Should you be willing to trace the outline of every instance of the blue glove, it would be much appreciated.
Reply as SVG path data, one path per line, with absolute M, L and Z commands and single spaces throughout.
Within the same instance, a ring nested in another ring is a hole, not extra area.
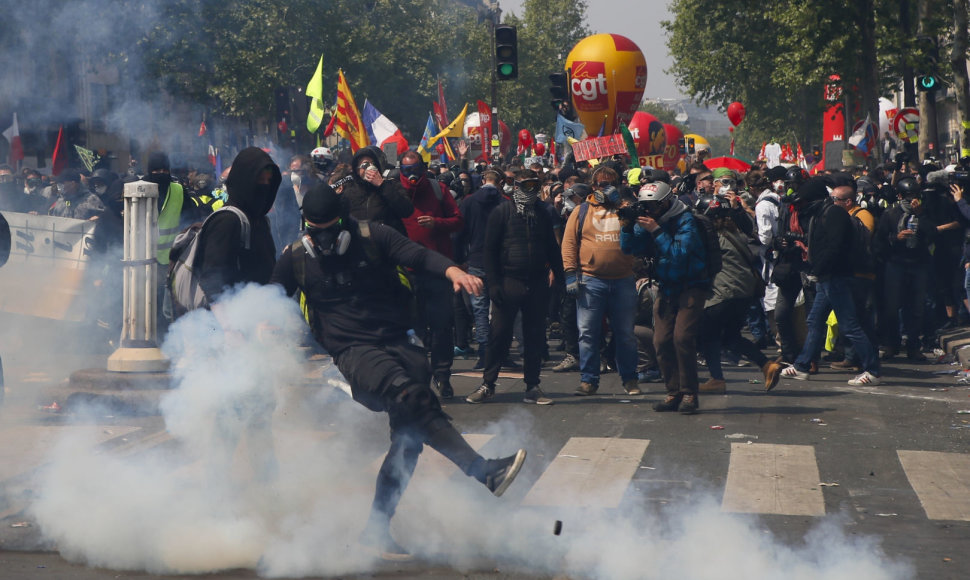
M 579 289 L 579 283 L 577 275 L 574 273 L 567 273 L 565 276 L 565 285 L 566 293 L 570 296 L 574 296 L 578 295 Z

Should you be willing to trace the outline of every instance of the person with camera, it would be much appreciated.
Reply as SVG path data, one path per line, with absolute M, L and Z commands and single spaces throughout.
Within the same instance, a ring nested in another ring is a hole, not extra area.
M 393 228 L 382 224 L 359 222 L 348 215 L 340 197 L 329 185 L 320 183 L 305 196 L 301 214 L 308 225 L 307 235 L 284 250 L 272 276 L 272 282 L 281 285 L 289 296 L 300 290 L 306 295 L 312 336 L 333 356 L 334 362 L 350 385 L 354 400 L 372 411 L 387 413 L 390 431 L 390 446 L 378 474 L 370 515 L 359 542 L 375 549 L 384 560 L 409 560 L 411 555 L 392 538 L 389 525 L 425 445 L 441 453 L 464 472 L 486 486 L 495 496 L 501 496 L 518 474 L 527 455 L 524 449 L 501 459 L 484 459 L 465 440 L 444 412 L 430 385 L 431 375 L 425 350 L 414 344 L 408 333 L 412 322 L 400 303 L 406 291 L 398 280 L 397 267 L 402 266 L 448 279 L 453 290 L 479 294 L 483 287 L 480 279 L 465 272 L 446 257 L 398 234 Z
M 924 210 L 923 193 L 915 178 L 905 176 L 895 186 L 900 203 L 884 212 L 877 224 L 873 240 L 873 250 L 878 261 L 885 264 L 883 288 L 883 314 L 881 327 L 885 349 L 883 359 L 893 358 L 901 349 L 900 327 L 900 309 L 902 309 L 903 325 L 906 335 L 906 350 L 908 358 L 918 361 L 924 359 L 921 350 L 921 338 L 931 267 L 933 262 L 930 247 L 937 239 L 937 226 Z
M 806 321 L 807 329 L 805 343 L 795 361 L 780 372 L 783 378 L 807 380 L 812 362 L 817 361 L 825 341 L 827 320 L 830 311 L 834 311 L 839 323 L 839 333 L 852 343 L 862 368 L 862 373 L 847 382 L 852 386 L 878 385 L 880 381 L 880 369 L 878 352 L 863 330 L 853 301 L 851 280 L 854 273 L 854 266 L 851 253 L 856 251 L 852 218 L 844 209 L 838 206 L 828 191 L 833 187 L 841 196 L 846 188 L 826 177 L 815 177 L 801 186 L 795 196 L 802 208 L 801 213 L 812 217 L 811 226 L 806 236 L 808 275 L 815 280 L 816 294 Z
M 500 368 L 508 356 L 516 316 L 521 313 L 525 392 L 523 402 L 547 406 L 553 402 L 539 388 L 542 358 L 545 348 L 546 315 L 551 285 L 562 283 L 563 273 L 560 251 L 553 229 L 552 218 L 538 199 L 540 180 L 534 170 L 522 169 L 516 173 L 512 202 L 501 205 L 489 214 L 483 253 L 492 309 L 482 385 L 465 400 L 470 403 L 482 403 L 493 396 Z
M 356 219 L 386 224 L 407 237 L 407 231 L 402 220 L 414 213 L 414 205 L 398 181 L 384 178 L 384 172 L 387 168 L 384 153 L 374 145 L 359 149 L 354 155 L 351 163 L 353 180 L 345 185 L 341 194 L 349 207 L 350 215 Z
M 616 351 L 615 362 L 626 393 L 632 395 L 640 394 L 636 369 L 638 354 L 634 328 L 634 315 L 637 305 L 637 296 L 633 271 L 633 257 L 622 251 L 620 245 L 620 221 L 617 213 L 622 201 L 619 186 L 619 173 L 601 164 L 592 173 L 592 193 L 581 206 L 572 212 L 566 225 L 562 245 L 562 258 L 565 271 L 566 291 L 577 298 L 577 325 L 579 330 L 580 384 L 575 393 L 578 397 L 592 395 L 598 391 L 601 370 L 600 351 L 604 317 L 608 320 L 613 333 Z
M 928 318 L 927 328 L 945 331 L 958 325 L 958 307 L 961 301 L 963 283 L 962 254 L 966 221 L 951 194 L 951 184 L 958 174 L 939 169 L 934 164 L 926 164 L 921 167 L 920 174 L 924 176 L 921 180 L 925 213 L 933 223 L 937 224 L 937 231 L 930 282 L 932 302 L 935 306 Z M 933 347 L 934 337 L 927 336 L 923 345 L 930 351 Z
M 668 185 L 660 182 L 643 184 L 638 195 L 636 222 L 625 224 L 620 237 L 622 252 L 640 257 L 653 255 L 655 262 L 654 277 L 659 286 L 653 313 L 655 350 L 666 389 L 666 398 L 653 406 L 659 412 L 679 411 L 683 414 L 693 414 L 699 411 L 697 361 L 697 342 L 705 301 L 711 290 L 711 279 L 707 272 L 707 251 L 697 221 L 686 205 L 680 201 Z

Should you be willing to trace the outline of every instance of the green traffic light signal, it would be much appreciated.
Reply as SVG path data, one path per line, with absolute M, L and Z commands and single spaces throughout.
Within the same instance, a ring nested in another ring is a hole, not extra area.
M 510 63 L 503 63 L 498 66 L 498 70 L 501 77 L 506 78 L 514 78 L 516 69 L 514 65 Z
M 917 86 L 920 91 L 929 91 L 938 90 L 941 81 L 934 75 L 924 75 L 917 78 Z
M 497 80 L 509 80 L 518 78 L 517 53 L 517 32 L 514 26 L 505 25 L 495 26 L 494 34 L 495 46 L 495 59 Z

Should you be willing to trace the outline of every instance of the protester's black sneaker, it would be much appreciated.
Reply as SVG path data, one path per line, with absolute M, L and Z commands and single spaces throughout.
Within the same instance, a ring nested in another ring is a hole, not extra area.
M 499 459 L 487 460 L 484 485 L 496 496 L 502 496 L 519 472 L 526 458 L 526 451 L 520 448 L 514 455 Z
M 678 393 L 679 394 L 668 394 L 663 401 L 656 403 L 653 407 L 656 412 L 669 412 L 676 411 L 679 407 L 681 403 L 682 395 Z
M 685 394 L 682 398 L 679 408 L 680 413 L 684 415 L 689 415 L 696 414 L 699 409 L 699 404 L 697 395 L 693 394 Z
M 435 388 L 439 393 L 440 398 L 443 400 L 448 400 L 454 397 L 454 391 L 450 383 L 449 378 L 445 377 L 440 378 L 435 376 L 433 379 L 433 384 Z
M 487 383 L 483 383 L 479 388 L 465 398 L 467 403 L 475 404 L 479 404 L 494 396 L 494 385 L 488 385 Z
M 365 529 L 359 539 L 359 543 L 366 548 L 375 552 L 377 557 L 386 561 L 399 562 L 408 562 L 414 559 L 412 555 L 395 541 L 388 530 Z

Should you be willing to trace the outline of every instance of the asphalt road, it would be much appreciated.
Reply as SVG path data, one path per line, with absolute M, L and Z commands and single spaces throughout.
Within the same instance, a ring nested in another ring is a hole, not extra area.
M 764 393 L 758 370 L 727 366 L 728 394 L 701 396 L 701 413 L 693 416 L 654 412 L 650 406 L 662 396 L 660 384 L 647 384 L 643 396 L 625 396 L 616 373 L 604 375 L 597 396 L 575 397 L 578 374 L 544 372 L 542 386 L 556 404 L 543 407 L 522 404 L 523 381 L 512 377 L 500 379 L 496 398 L 480 406 L 462 401 L 480 382 L 467 360 L 457 360 L 453 382 L 458 396 L 443 407 L 485 456 L 501 455 L 523 445 L 530 453 L 525 469 L 506 495 L 496 500 L 425 452 L 395 522 L 395 536 L 420 557 L 414 563 L 329 566 L 325 558 L 315 561 L 305 553 L 324 546 L 305 548 L 207 576 L 214 578 L 282 577 L 401 578 L 761 578 L 786 576 L 822 578 L 970 578 L 970 449 L 968 443 L 970 388 L 939 372 L 957 370 L 947 364 L 889 362 L 879 387 L 851 387 L 844 382 L 852 376 L 825 368 L 808 382 L 782 381 L 772 393 Z M 48 579 L 155 578 L 151 573 L 100 568 L 65 561 L 27 506 L 43 491 L 31 481 L 44 471 L 42 455 L 0 473 L 0 579 Z M 301 433 L 316 432 L 325 446 L 342 439 L 351 421 L 373 435 L 352 448 L 370 467 L 386 446 L 383 423 L 333 402 L 343 395 L 327 394 L 323 402 L 302 402 L 277 412 L 276 425 L 300 422 Z M 0 418 L 0 437 L 8 438 L 5 461 L 20 461 L 15 450 L 36 433 L 65 426 L 67 419 L 35 410 L 36 384 L 52 377 L 7 363 L 8 402 Z M 104 455 L 149 453 L 160 437 L 171 447 L 159 417 L 115 417 L 87 419 L 105 435 L 95 443 Z M 354 479 L 370 494 L 372 471 Z M 296 462 L 314 462 L 315 454 L 305 451 Z M 426 489 L 429 474 L 443 474 Z

